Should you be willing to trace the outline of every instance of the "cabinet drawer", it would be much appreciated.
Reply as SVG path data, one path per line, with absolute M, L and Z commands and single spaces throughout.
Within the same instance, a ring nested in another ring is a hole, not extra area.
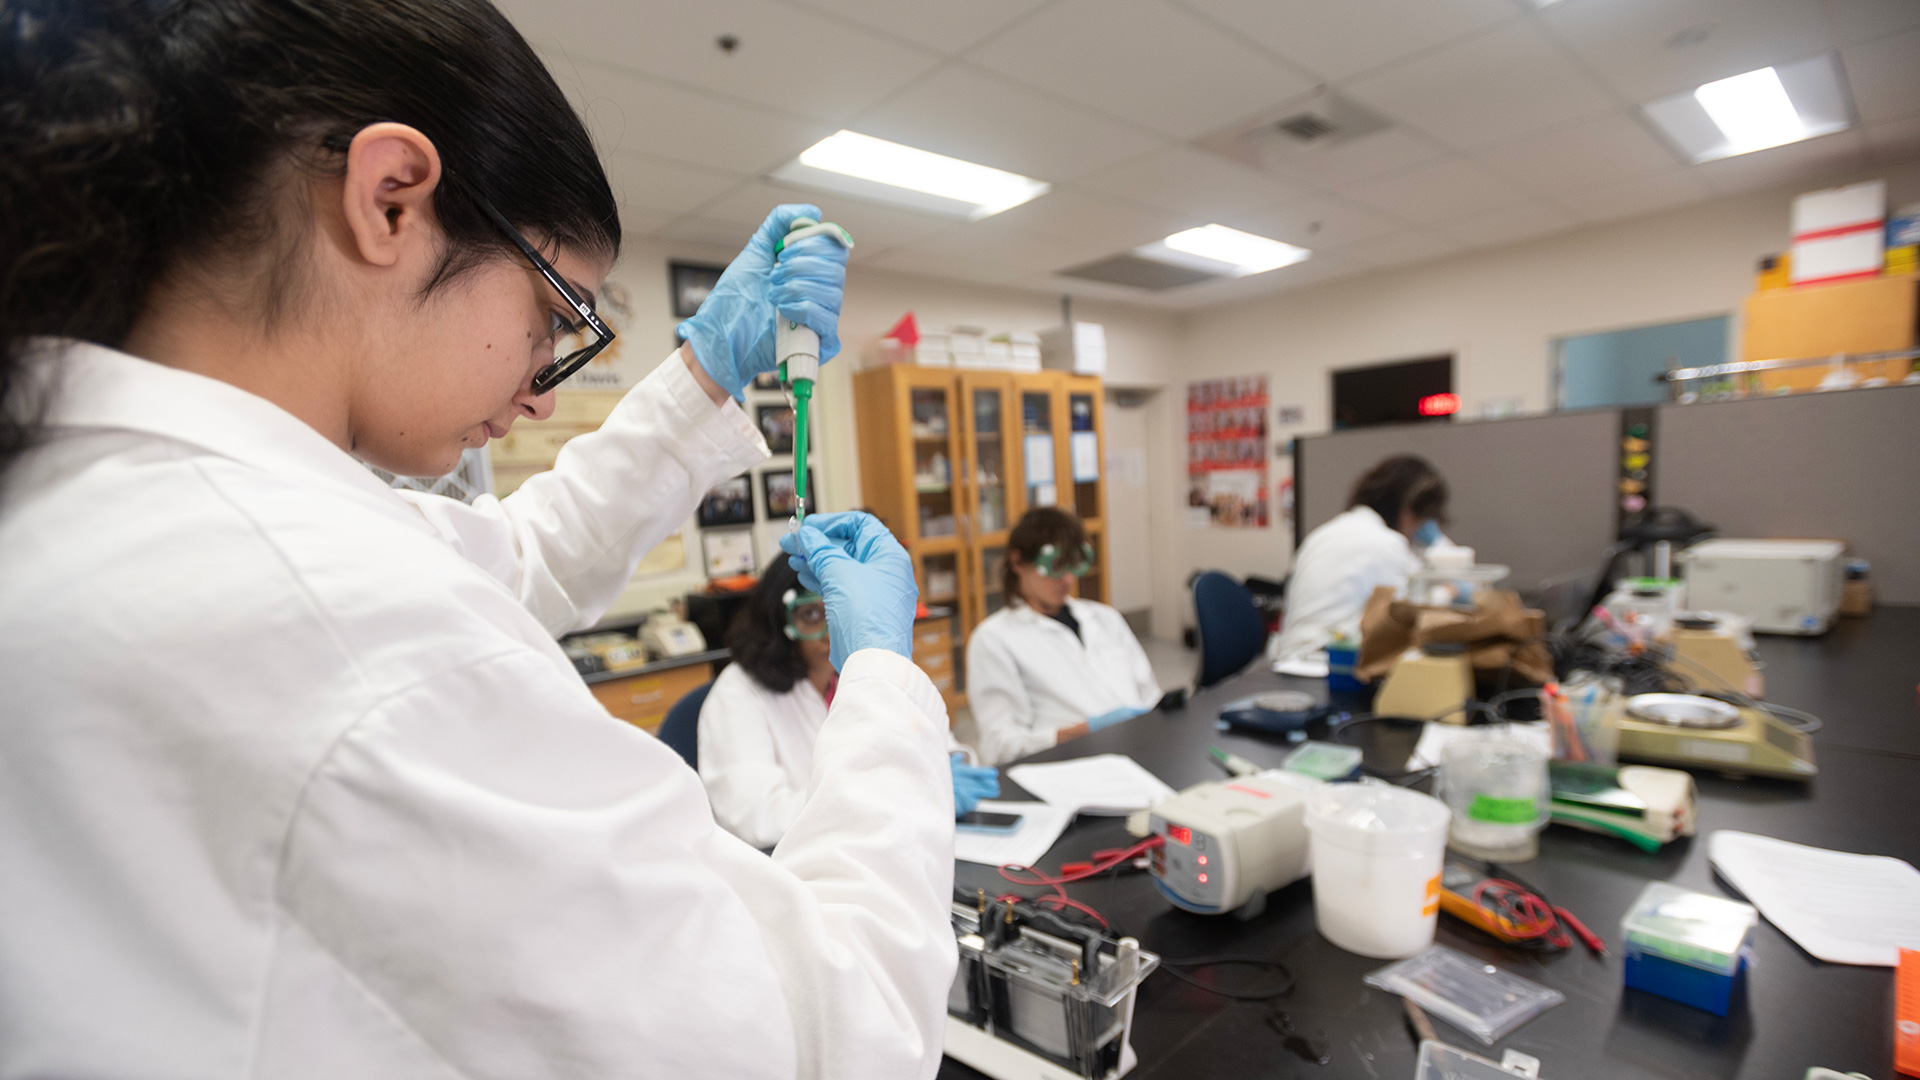
M 950 653 L 953 647 L 949 620 L 942 620 L 938 622 L 924 622 L 914 625 L 913 650 L 916 657 L 932 653 Z
M 593 684 L 590 688 L 594 695 L 612 715 L 651 732 L 656 730 L 673 704 L 686 694 L 712 678 L 710 664 L 697 664 L 658 673 L 614 680 Z
M 953 664 L 951 652 L 917 654 L 912 661 L 931 676 L 937 678 L 943 676 L 950 678 Z

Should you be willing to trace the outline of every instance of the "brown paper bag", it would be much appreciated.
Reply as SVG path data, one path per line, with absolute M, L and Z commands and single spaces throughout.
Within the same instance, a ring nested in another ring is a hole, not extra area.
M 1380 587 L 1370 596 L 1361 620 L 1362 639 L 1356 666 L 1356 678 L 1370 682 L 1388 673 L 1408 648 L 1441 645 L 1464 646 L 1475 672 L 1492 673 L 1512 670 L 1508 685 L 1537 685 L 1553 679 L 1552 661 L 1543 641 L 1546 627 L 1544 613 L 1524 606 L 1515 592 L 1484 589 L 1475 594 L 1476 611 L 1467 613 L 1445 608 L 1428 608 L 1393 598 L 1393 589 Z

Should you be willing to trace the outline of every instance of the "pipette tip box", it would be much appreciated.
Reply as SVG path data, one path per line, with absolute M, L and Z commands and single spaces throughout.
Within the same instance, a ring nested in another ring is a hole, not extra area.
M 1624 984 L 1725 1017 L 1741 991 L 1749 964 L 1758 913 L 1751 905 L 1688 890 L 1665 882 L 1648 883 L 1622 920 Z

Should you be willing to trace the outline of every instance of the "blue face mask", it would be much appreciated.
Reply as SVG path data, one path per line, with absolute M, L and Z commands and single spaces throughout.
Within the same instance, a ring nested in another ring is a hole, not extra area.
M 1431 546 L 1441 539 L 1441 530 L 1436 520 L 1430 519 L 1424 521 L 1412 537 L 1413 543 L 1422 548 Z

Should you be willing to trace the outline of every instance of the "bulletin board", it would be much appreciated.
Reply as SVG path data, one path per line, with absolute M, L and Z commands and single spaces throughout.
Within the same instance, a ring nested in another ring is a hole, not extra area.
M 1249 375 L 1191 382 L 1187 386 L 1188 479 L 1187 512 L 1189 526 L 1223 528 L 1267 528 L 1271 520 L 1272 490 L 1269 484 L 1268 420 L 1269 401 L 1266 375 Z

